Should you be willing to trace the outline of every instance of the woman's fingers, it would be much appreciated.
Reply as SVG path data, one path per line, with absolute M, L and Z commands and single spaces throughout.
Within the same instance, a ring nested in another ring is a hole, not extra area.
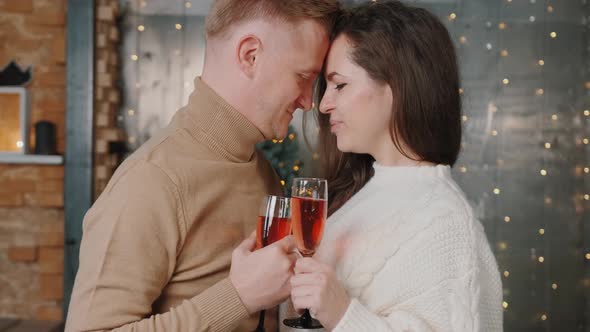
M 308 257 L 304 257 L 297 260 L 296 264 L 294 269 L 295 273 L 308 273 L 320 271 L 322 270 L 322 264 L 320 263 L 316 260 L 312 258 Z
M 290 281 L 292 287 L 304 286 L 311 285 L 319 285 L 323 282 L 323 278 L 322 274 L 318 273 L 298 273 L 291 277 Z
M 313 295 L 306 295 L 304 296 L 296 296 L 291 298 L 293 305 L 296 310 L 313 309 L 317 306 L 315 298 Z
M 318 293 L 319 291 L 318 287 L 310 286 L 301 286 L 297 287 L 292 287 L 291 290 L 291 296 L 294 297 L 310 296 Z

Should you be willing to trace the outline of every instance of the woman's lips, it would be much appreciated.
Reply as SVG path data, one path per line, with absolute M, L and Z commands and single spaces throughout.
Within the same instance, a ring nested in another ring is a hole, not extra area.
M 339 121 L 330 121 L 331 127 L 331 131 L 332 133 L 336 133 L 343 125 L 343 122 Z

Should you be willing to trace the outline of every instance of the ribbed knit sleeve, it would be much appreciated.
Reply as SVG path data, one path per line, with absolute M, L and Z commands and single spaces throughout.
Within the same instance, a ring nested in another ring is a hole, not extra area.
M 177 254 L 181 247 L 185 234 L 183 213 L 176 188 L 165 173 L 158 167 L 148 162 L 140 161 L 129 169 L 124 176 L 115 179 L 87 215 L 84 221 L 84 232 L 80 255 L 80 266 L 70 304 L 66 328 L 66 332 L 97 331 L 143 331 L 147 332 L 164 331 L 226 331 L 234 329 L 241 320 L 249 315 L 231 282 L 226 278 L 192 298 L 164 313 L 152 315 L 152 306 L 174 272 Z

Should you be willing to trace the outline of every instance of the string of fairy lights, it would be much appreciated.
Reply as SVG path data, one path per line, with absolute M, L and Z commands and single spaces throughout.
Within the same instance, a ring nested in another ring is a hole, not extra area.
M 140 95 L 142 87 L 141 82 L 141 62 L 139 61 L 141 56 L 141 34 L 145 31 L 146 27 L 143 21 L 142 9 L 147 6 L 147 2 L 142 0 L 136 0 L 134 4 L 134 9 L 137 13 L 133 18 L 133 24 L 136 28 L 139 34 L 135 37 L 135 48 L 133 52 L 129 57 L 133 63 L 135 76 L 133 79 L 135 83 L 133 84 L 134 88 L 132 93 L 134 97 L 133 99 L 134 105 L 126 110 L 126 114 L 127 118 L 135 121 L 127 121 L 128 143 L 132 148 L 135 148 L 138 140 L 137 139 L 138 126 L 137 121 L 137 113 L 140 106 Z
M 542 50 L 537 50 L 540 56 L 532 60 L 537 70 L 541 75 L 540 84 L 531 93 L 543 115 L 539 126 L 542 139 L 541 149 L 549 153 L 553 152 L 556 147 L 552 142 L 551 133 L 545 130 L 545 121 L 554 125 L 562 119 L 557 113 L 545 115 L 545 111 L 549 108 L 547 90 L 546 59 L 547 49 L 553 46 L 552 41 L 559 39 L 559 31 L 549 28 L 550 15 L 554 14 L 557 9 L 548 0 L 538 4 L 544 6 L 544 15 L 540 20 L 534 15 L 529 15 L 527 19 L 529 23 L 539 25 L 538 21 L 543 22 L 541 27 L 543 36 Z M 513 0 L 505 0 L 499 6 L 497 29 L 498 69 L 496 73 L 502 75 L 487 108 L 488 112 L 486 130 L 491 138 L 498 139 L 501 134 L 499 130 L 501 123 L 496 124 L 497 118 L 493 115 L 504 110 L 495 103 L 499 93 L 508 88 L 518 77 L 513 79 L 509 72 L 505 72 L 502 65 L 502 59 L 512 56 L 510 50 L 502 47 L 504 35 L 510 30 L 510 25 L 503 20 L 503 11 L 506 7 L 509 11 Z M 551 249 L 548 230 L 550 222 L 549 218 L 543 217 L 534 230 L 539 239 L 531 249 L 531 259 L 536 262 L 543 273 L 543 284 L 548 286 L 552 292 L 557 292 L 559 288 L 559 282 L 551 278 L 548 262 L 551 262 Z M 489 191 L 495 196 L 499 198 L 503 192 L 500 184 L 505 160 L 498 158 L 492 176 L 492 186 Z M 556 173 L 561 173 L 558 169 L 552 170 L 551 159 L 543 152 L 537 171 L 542 181 Z M 515 220 L 508 214 L 502 214 L 501 199 L 493 200 L 492 217 L 495 221 L 500 217 L 507 226 Z M 535 319 L 546 322 L 549 318 L 548 310 L 552 299 L 551 292 L 543 292 L 544 298 L 544 303 L 540 305 L 538 314 Z M 543 212 L 552 208 L 554 200 L 549 182 L 545 181 L 543 187 Z M 462 14 L 462 1 L 457 1 L 455 8 L 446 18 L 450 27 L 457 22 Z M 496 244 L 497 251 L 507 251 L 510 247 L 508 241 L 502 241 L 493 227 L 496 234 L 493 238 L 500 239 Z M 462 47 L 470 42 L 468 35 L 460 34 L 456 40 L 460 56 Z M 585 201 L 590 200 L 587 186 L 581 186 L 582 193 L 576 195 L 575 199 Z M 584 146 L 589 144 L 587 132 L 581 131 L 582 137 L 576 139 L 576 146 Z M 590 251 L 586 240 L 582 242 L 583 258 L 586 262 L 590 261 Z M 510 291 L 506 286 L 504 290 L 505 299 L 502 304 L 503 308 L 507 311 L 509 306 Z M 499 262 L 502 269 L 501 274 L 506 281 L 511 275 L 509 267 Z M 458 167 L 459 173 L 467 174 L 473 166 L 463 164 Z M 579 174 L 590 174 L 590 166 L 576 166 Z M 489 38 L 484 44 L 485 50 L 494 51 L 495 45 Z M 590 113 L 586 106 L 581 112 L 580 117 L 588 120 Z M 466 113 L 461 119 L 466 125 L 470 119 Z M 492 28 L 495 24 L 488 20 L 484 25 L 488 28 Z M 500 145 L 496 143 L 496 155 L 500 156 Z M 465 95 L 465 86 L 459 90 L 461 95 Z M 586 90 L 590 90 L 590 83 L 586 81 L 585 86 Z M 528 0 L 532 6 L 537 4 L 536 0 Z M 587 289 L 590 281 L 586 280 L 585 284 Z M 535 280 L 537 275 L 532 275 L 531 279 Z M 466 143 L 462 143 L 462 148 L 466 148 Z M 586 17 L 583 24 L 587 26 Z
M 551 262 L 551 248 L 549 244 L 549 240 L 546 235 L 548 227 L 547 209 L 550 204 L 542 204 L 543 210 L 542 227 L 538 229 L 541 245 L 543 248 L 543 253 L 536 260 L 540 263 L 544 271 L 543 276 L 543 286 L 546 287 L 546 285 L 551 278 L 548 276 L 550 272 L 549 264 L 543 264 L 547 260 Z M 547 86 L 545 65 L 537 67 L 541 71 L 542 79 L 542 87 L 535 88 L 534 95 L 542 100 L 540 103 L 543 114 L 541 118 L 541 122 L 540 130 L 543 141 L 547 142 L 547 135 L 545 123 L 546 116 L 545 111 L 548 107 L 548 96 L 544 93 Z M 546 11 L 544 11 L 543 28 L 542 35 L 547 36 L 548 28 L 547 24 L 548 20 L 547 15 L 554 11 L 553 6 L 546 3 Z M 546 154 L 541 152 L 542 159 L 541 162 L 542 164 L 539 173 L 543 178 L 549 176 Z M 551 306 L 551 294 L 545 287 L 544 292 L 544 304 Z M 541 321 L 546 321 L 548 318 L 547 308 L 543 308 L 538 317 Z M 551 199 L 550 190 L 547 185 L 547 181 L 541 180 L 545 182 L 543 186 L 544 192 L 544 196 Z M 541 56 L 545 57 L 547 53 L 547 37 L 544 37 L 542 44 L 543 49 Z M 550 35 L 550 39 L 557 39 L 557 32 L 551 30 Z M 557 282 L 552 282 L 552 290 L 557 291 L 558 286 Z M 552 119 L 555 117 L 552 114 Z M 536 258 L 532 257 L 533 261 Z
M 133 17 L 133 26 L 137 33 L 133 52 L 127 56 L 133 62 L 135 75 L 134 79 L 133 105 L 128 105 L 123 114 L 119 115 L 118 120 L 123 123 L 125 117 L 136 121 L 126 121 L 126 126 L 129 133 L 128 138 L 128 143 L 133 151 L 141 142 L 136 135 L 139 132 L 137 118 L 140 107 L 140 100 L 141 92 L 143 87 L 141 82 L 142 34 L 149 28 L 144 20 L 143 10 L 148 6 L 147 0 L 133 0 L 132 7 L 136 14 Z M 186 11 L 192 7 L 192 1 L 183 1 L 180 3 L 182 14 L 178 21 L 174 23 L 173 29 L 182 36 L 179 37 L 180 43 L 179 47 L 174 48 L 172 52 L 173 56 L 183 56 L 186 47 L 185 42 L 186 21 L 187 17 Z M 190 82 L 185 80 L 184 71 L 181 70 L 182 75 L 179 74 L 180 86 L 184 86 L 185 90 L 190 89 Z M 177 105 L 181 105 L 183 95 L 179 94 L 180 98 Z M 186 64 L 181 62 L 181 66 Z

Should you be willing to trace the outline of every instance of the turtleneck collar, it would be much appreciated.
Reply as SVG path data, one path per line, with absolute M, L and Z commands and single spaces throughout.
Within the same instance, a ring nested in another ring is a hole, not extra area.
M 255 144 L 264 140 L 263 134 L 242 114 L 234 108 L 221 97 L 210 87 L 198 77 L 194 81 L 195 89 L 189 99 L 188 104 L 186 108 L 189 115 L 192 120 L 193 124 L 185 124 L 192 134 L 206 141 L 211 148 L 216 152 L 232 161 L 239 162 L 246 162 L 250 161 L 255 151 Z

